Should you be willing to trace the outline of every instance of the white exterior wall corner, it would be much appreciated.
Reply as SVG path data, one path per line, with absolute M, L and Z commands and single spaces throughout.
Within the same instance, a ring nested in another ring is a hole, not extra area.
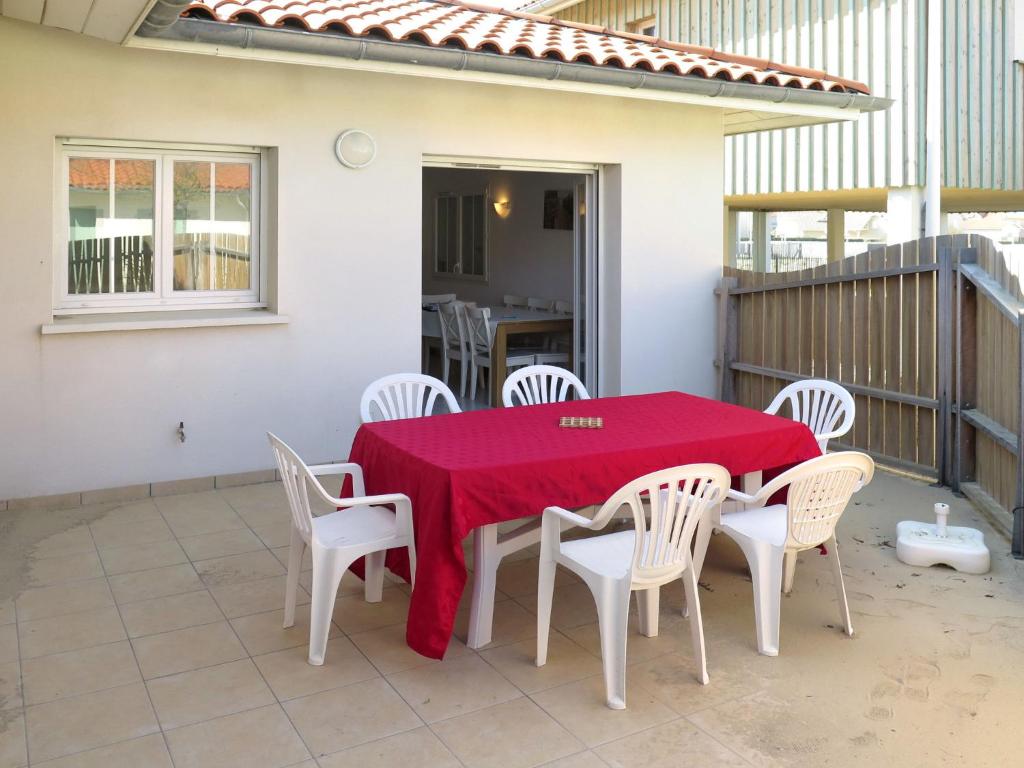
M 785 129 L 726 138 L 726 195 L 744 195 L 918 186 L 925 184 L 925 147 L 924 142 L 927 0 L 762 0 L 756 4 L 745 0 L 587 0 L 555 14 L 565 19 L 625 29 L 631 20 L 656 14 L 660 37 L 811 68 L 866 82 L 874 94 L 896 100 L 890 110 L 867 114 L 850 123 Z M 1024 65 L 1013 61 L 1015 15 L 1022 6 L 1015 0 L 951 0 L 944 4 L 944 187 L 1002 190 L 1024 190 Z
M 346 456 L 358 422 L 358 398 L 367 381 L 389 372 L 418 369 L 420 357 L 421 225 L 422 158 L 426 154 L 603 163 L 621 183 L 616 210 L 602 223 L 607 279 L 601 303 L 622 317 L 602 354 L 606 382 L 625 393 L 675 388 L 702 394 L 713 393 L 714 287 L 721 265 L 722 117 L 718 109 L 130 49 L 0 18 L 0 103 L 5 106 L 0 128 L 0 228 L 5 234 L 0 299 L 0 428 L 5 438 L 0 461 L 0 500 L 268 468 L 272 463 L 264 432 L 274 430 L 313 462 Z M 273 148 L 276 245 L 277 309 L 291 318 L 284 326 L 188 329 L 40 336 L 40 325 L 50 321 L 55 248 L 55 138 L 60 136 L 253 145 Z M 333 138 L 349 126 L 366 130 L 378 140 L 378 158 L 364 171 L 347 171 L 332 158 Z M 188 442 L 177 442 L 177 422 L 185 421 Z

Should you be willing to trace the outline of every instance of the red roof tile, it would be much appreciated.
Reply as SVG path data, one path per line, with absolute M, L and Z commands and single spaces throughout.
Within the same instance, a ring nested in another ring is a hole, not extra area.
M 182 15 L 224 22 L 243 23 L 357 37 L 383 37 L 391 41 L 420 43 L 436 47 L 456 47 L 471 51 L 648 71 L 766 85 L 838 92 L 870 93 L 865 84 L 829 75 L 822 71 L 789 66 L 762 59 L 724 53 L 702 46 L 690 45 L 527 13 L 466 2 L 430 0 L 193 0 Z
M 69 186 L 74 189 L 83 189 L 100 191 L 109 189 L 109 160 L 97 158 L 73 158 L 69 164 Z M 149 160 L 138 160 L 118 159 L 115 163 L 116 190 L 120 191 L 153 189 L 154 181 L 154 162 Z M 250 189 L 250 165 L 243 163 L 217 162 L 216 189 L 220 192 L 231 192 Z M 200 188 L 208 188 L 210 181 L 210 164 L 203 161 L 188 171 Z

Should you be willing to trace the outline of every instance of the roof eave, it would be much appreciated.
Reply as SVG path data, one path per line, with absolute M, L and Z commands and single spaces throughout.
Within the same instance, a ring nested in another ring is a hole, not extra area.
M 535 2 L 528 3 L 517 8 L 516 10 L 532 13 L 540 14 L 553 15 L 573 6 L 580 4 L 583 0 L 535 0 Z
M 726 110 L 726 134 L 739 133 L 783 127 L 849 120 L 864 112 L 888 108 L 892 100 L 851 92 L 841 93 L 760 85 L 722 80 L 543 60 L 367 38 L 185 18 L 180 18 L 171 26 L 136 37 L 133 46 L 178 50 L 239 58 L 283 61 L 330 67 L 501 84 L 711 106 Z

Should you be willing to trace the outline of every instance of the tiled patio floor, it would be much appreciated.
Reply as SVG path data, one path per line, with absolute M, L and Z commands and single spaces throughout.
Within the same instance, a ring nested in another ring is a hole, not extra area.
M 429 662 L 403 645 L 406 586 L 393 584 L 380 604 L 365 604 L 355 577 L 344 579 L 325 667 L 313 669 L 305 661 L 307 611 L 292 630 L 281 629 L 287 520 L 280 486 L 268 484 L 60 512 L 10 512 L 0 523 L 0 736 L 0 767 L 69 768 L 240 766 L 246 768 L 381 766 L 695 766 L 1003 766 L 1019 764 L 1020 724 L 1024 718 L 1024 569 L 1005 554 L 1008 547 L 962 502 L 920 483 L 880 474 L 842 520 L 840 536 L 857 635 L 849 640 L 839 631 L 828 562 L 811 551 L 801 557 L 794 594 L 783 601 L 782 654 L 773 660 L 755 654 L 750 584 L 737 549 L 724 536 L 714 537 L 702 592 L 711 684 L 701 688 L 692 677 L 687 623 L 678 615 L 679 589 L 664 590 L 661 637 L 630 636 L 627 711 L 605 709 L 593 601 L 583 585 L 566 575 L 557 590 L 549 665 L 533 666 L 536 557 L 532 553 L 502 566 L 493 645 L 476 654 L 455 639 L 445 662 Z M 988 577 L 966 577 L 944 569 L 910 569 L 897 563 L 891 545 L 897 519 L 927 516 L 939 498 L 953 503 L 955 521 L 983 527 L 994 550 L 994 569 Z

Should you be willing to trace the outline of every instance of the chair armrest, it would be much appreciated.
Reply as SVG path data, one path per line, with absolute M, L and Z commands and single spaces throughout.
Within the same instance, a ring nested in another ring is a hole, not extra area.
M 588 528 L 594 528 L 594 521 L 576 513 L 557 506 L 552 506 L 545 509 L 543 514 L 546 517 L 550 515 L 558 517 L 577 526 Z
M 326 475 L 343 475 L 352 477 L 353 492 L 353 496 L 365 496 L 365 485 L 362 470 L 360 465 L 353 463 L 333 463 L 331 464 L 325 464 L 309 466 L 308 468 L 311 474 L 315 477 Z
M 751 495 L 732 489 L 727 489 L 726 498 L 730 500 L 738 501 L 744 504 L 750 505 L 756 503 L 758 500 L 758 495 Z

